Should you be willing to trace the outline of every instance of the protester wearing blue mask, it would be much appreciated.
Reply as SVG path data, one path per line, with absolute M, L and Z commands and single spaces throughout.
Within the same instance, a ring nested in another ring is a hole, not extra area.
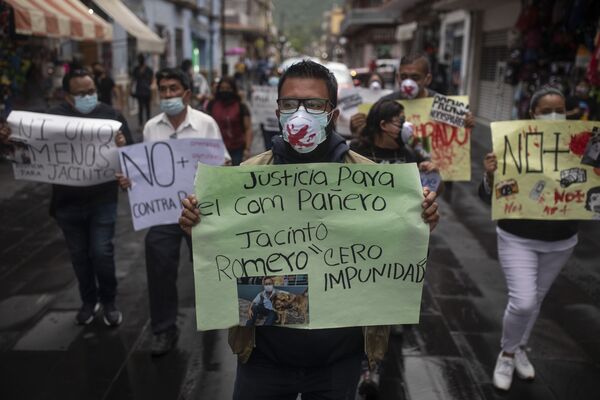
M 161 356 L 173 349 L 177 341 L 179 332 L 176 323 L 178 308 L 177 277 L 181 240 L 185 237 L 187 245 L 191 249 L 190 240 L 176 224 L 152 226 L 145 237 L 146 263 L 150 306 L 151 328 L 154 335 L 151 350 L 152 356 Z M 202 138 L 223 140 L 217 123 L 212 117 L 189 106 L 192 96 L 189 75 L 182 70 L 166 68 L 155 74 L 159 92 L 161 113 L 148 121 L 144 127 L 143 134 L 144 141 L 163 141 L 171 139 Z M 120 186 L 125 189 L 131 186 L 127 177 L 119 175 Z M 228 151 L 224 150 L 226 160 L 231 160 Z
M 64 235 L 78 282 L 82 306 L 76 314 L 75 323 L 82 325 L 90 324 L 102 305 L 103 311 L 103 319 L 106 325 L 113 327 L 121 324 L 123 317 L 115 304 L 117 289 L 113 244 L 116 216 L 118 189 L 116 181 L 96 185 L 76 187 L 53 184 L 49 214 L 55 218 Z M 49 109 L 46 113 L 71 117 L 110 119 L 120 121 L 122 125 L 115 138 L 117 146 L 133 143 L 127 123 L 123 116 L 110 106 L 98 101 L 95 83 L 90 73 L 83 69 L 73 69 L 64 76 L 62 84 L 65 95 L 65 101 Z M 0 142 L 7 141 L 11 129 L 4 125 L 0 129 Z
M 74 108 L 78 111 L 83 114 L 88 114 L 92 112 L 96 108 L 98 104 L 98 98 L 95 92 L 92 94 L 74 96 Z
M 51 206 L 51 215 L 54 215 L 65 236 L 75 271 L 79 281 L 80 296 L 83 304 L 76 316 L 76 324 L 90 324 L 102 305 L 105 325 L 118 326 L 124 317 L 115 304 L 117 289 L 116 273 L 112 240 L 114 235 L 118 192 L 115 181 L 98 185 L 76 188 L 54 184 Z M 52 114 L 90 118 L 115 119 L 123 124 L 115 140 L 118 146 L 133 143 L 127 122 L 122 115 L 110 106 L 98 101 L 97 90 L 93 77 L 86 69 L 74 69 L 63 78 L 63 88 L 66 94 L 64 103 L 52 108 L 48 112 Z M 94 254 L 93 258 L 87 255 Z

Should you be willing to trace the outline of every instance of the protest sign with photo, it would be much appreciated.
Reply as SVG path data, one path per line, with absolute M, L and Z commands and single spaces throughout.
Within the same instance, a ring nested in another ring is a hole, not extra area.
M 115 180 L 115 174 L 118 170 L 118 155 L 115 138 L 122 123 L 114 120 L 70 117 L 21 111 L 13 111 L 7 118 L 11 131 L 11 144 L 6 148 L 8 158 L 14 160 L 13 167 L 15 179 L 35 181 L 74 186 L 89 186 Z
M 271 86 L 252 86 L 252 115 L 253 121 L 263 126 L 263 129 L 270 131 L 279 131 L 279 123 L 275 112 L 277 108 L 277 97 L 278 99 L 277 87 Z
M 131 213 L 135 231 L 157 225 L 172 224 L 177 222 L 181 212 L 181 200 L 193 191 L 193 185 L 197 164 L 201 162 L 205 164 L 220 165 L 224 164 L 224 145 L 222 141 L 217 139 L 176 139 L 166 141 L 146 142 L 120 148 L 119 157 L 122 173 L 131 180 L 132 185 L 128 190 Z
M 300 311 L 292 313 L 291 318 L 306 321 L 301 327 L 318 328 L 413 323 L 418 323 L 422 288 L 426 266 L 429 231 L 421 216 L 422 190 L 415 164 L 376 165 L 318 164 L 223 167 L 199 166 L 195 183 L 201 222 L 192 230 L 197 325 L 200 330 L 227 328 L 238 324 L 249 315 L 240 313 L 248 308 L 248 300 L 259 292 L 240 293 L 240 280 L 248 279 L 258 286 L 268 277 L 275 279 L 282 276 L 290 282 L 290 276 L 297 276 L 296 282 L 302 281 L 307 291 L 295 292 L 289 301 L 300 307 Z M 309 315 L 304 312 L 309 298 L 310 302 Z
M 404 107 L 406 121 L 413 123 L 415 127 L 414 135 L 420 139 L 426 149 L 431 155 L 432 160 L 439 168 L 443 181 L 467 181 L 471 180 L 470 139 L 470 129 L 450 125 L 431 119 L 431 113 L 434 97 L 420 99 L 410 100 L 398 100 Z M 449 96 L 448 98 L 466 105 L 468 101 L 468 96 Z M 359 108 L 359 112 L 367 114 L 372 104 L 364 103 Z
M 526 120 L 518 121 L 495 122 L 491 125 L 494 152 L 498 161 L 498 167 L 494 177 L 494 184 L 492 188 L 492 219 L 508 219 L 581 220 L 600 219 L 600 149 L 596 149 L 596 142 L 600 147 L 600 121 L 552 121 Z

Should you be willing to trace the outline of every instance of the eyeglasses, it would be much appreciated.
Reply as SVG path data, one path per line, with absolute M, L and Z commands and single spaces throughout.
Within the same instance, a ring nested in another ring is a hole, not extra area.
M 294 114 L 299 108 L 302 104 L 306 110 L 310 114 L 322 114 L 326 112 L 328 104 L 331 104 L 328 99 L 316 98 L 308 98 L 304 99 L 292 98 L 282 98 L 277 100 L 277 102 L 280 113 L 285 114 Z

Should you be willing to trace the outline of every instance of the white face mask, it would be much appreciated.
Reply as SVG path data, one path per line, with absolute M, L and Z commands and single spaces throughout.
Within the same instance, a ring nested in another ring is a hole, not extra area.
M 400 84 L 400 90 L 404 98 L 409 99 L 413 99 L 417 97 L 419 93 L 419 87 L 417 83 L 413 80 L 411 79 L 404 79 Z
M 299 153 L 308 153 L 312 151 L 321 143 L 326 140 L 327 134 L 326 129 L 329 122 L 330 113 L 314 114 L 310 114 L 301 108 L 293 114 L 281 114 L 279 119 L 283 130 L 283 139 L 290 144 L 295 151 Z
M 552 113 L 546 114 L 535 115 L 534 118 L 537 120 L 566 120 L 566 114 L 565 114 L 553 112 Z
M 264 288 L 266 292 L 272 292 L 273 290 L 273 285 L 265 285 Z
M 381 83 L 378 81 L 372 81 L 369 86 L 370 89 L 373 90 L 380 90 L 382 87 Z

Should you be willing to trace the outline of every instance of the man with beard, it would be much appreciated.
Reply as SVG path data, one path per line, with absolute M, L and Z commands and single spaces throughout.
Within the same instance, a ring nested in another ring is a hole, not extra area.
M 238 356 L 238 366 L 233 398 L 237 400 L 266 399 L 296 399 L 300 392 L 303 399 L 354 399 L 365 351 L 370 364 L 374 365 L 383 358 L 387 348 L 389 326 L 371 326 L 328 329 L 290 329 L 278 327 L 235 327 L 230 329 L 229 340 L 231 348 Z M 339 115 L 337 104 L 337 83 L 332 73 L 324 66 L 307 60 L 291 65 L 282 76 L 278 85 L 277 115 L 283 135 L 273 138 L 273 148 L 247 161 L 245 165 L 318 163 L 372 163 L 369 160 L 350 150 L 344 139 L 335 132 L 335 123 Z M 190 234 L 192 226 L 200 222 L 197 198 L 190 196 L 183 201 L 184 209 L 179 222 L 183 230 Z M 423 218 L 433 230 L 439 219 L 434 192 L 424 189 Z M 309 126 L 311 135 L 304 135 L 305 124 Z M 303 120 L 300 127 L 294 122 Z

